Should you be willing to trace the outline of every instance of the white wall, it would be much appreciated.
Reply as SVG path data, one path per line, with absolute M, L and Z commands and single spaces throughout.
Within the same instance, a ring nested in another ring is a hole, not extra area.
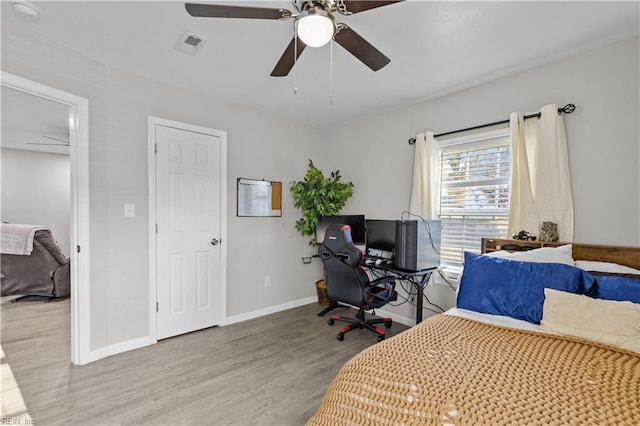
M 640 220 L 639 39 L 633 38 L 507 77 L 329 132 L 329 158 L 335 159 L 337 167 L 356 177 L 354 196 L 349 208 L 365 212 L 370 218 L 395 219 L 408 208 L 414 148 L 406 141 L 420 131 L 432 130 L 438 133 L 506 119 L 512 111 L 534 112 L 544 105 L 552 103 L 562 106 L 567 103 L 575 103 L 577 108 L 573 114 L 565 116 L 574 198 L 575 220 L 575 242 L 640 246 Z M 447 288 L 429 290 L 436 300 L 450 305 L 454 300 Z M 397 311 L 414 318 L 413 311 L 406 305 Z
M 149 331 L 147 159 L 147 119 L 149 115 L 221 130 L 228 131 L 228 237 L 226 242 L 228 251 L 227 315 L 235 316 L 314 296 L 314 283 L 322 273 L 318 264 L 303 265 L 299 257 L 313 253 L 305 239 L 297 235 L 294 226 L 298 214 L 289 191 L 289 182 L 303 177 L 310 157 L 322 166 L 326 159 L 326 132 L 197 94 L 118 71 L 89 60 L 40 36 L 25 31 L 8 22 L 2 21 L 2 69 L 7 72 L 87 98 L 89 103 L 91 275 L 91 350 L 95 351 L 108 346 L 147 336 Z M 237 177 L 260 178 L 283 181 L 283 218 L 236 218 L 236 181 Z M 136 217 L 132 219 L 123 217 L 123 203 L 136 203 Z M 272 275 L 272 286 L 264 288 L 264 275 Z
M 70 169 L 69 156 L 47 153 L 1 148 L 1 211 L 0 216 L 2 221 L 46 226 L 50 228 L 54 237 L 66 255 L 70 255 Z

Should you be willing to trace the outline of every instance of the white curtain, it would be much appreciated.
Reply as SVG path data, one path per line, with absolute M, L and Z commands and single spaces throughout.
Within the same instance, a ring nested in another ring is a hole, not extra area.
M 511 162 L 512 168 L 510 206 L 508 234 L 510 236 L 522 230 L 538 235 L 542 221 L 549 221 L 557 224 L 561 241 L 573 242 L 574 218 L 567 145 L 563 119 L 557 112 L 557 106 L 552 104 L 541 108 L 541 118 L 524 120 L 522 114 L 515 112 L 510 115 L 511 149 Z
M 435 143 L 434 132 L 426 132 L 424 133 L 419 133 L 416 137 L 414 157 L 413 176 L 410 199 L 409 212 L 413 214 L 418 215 L 425 219 L 432 218 L 434 204 L 433 199 L 435 195 L 432 190 L 433 169 L 431 151 Z

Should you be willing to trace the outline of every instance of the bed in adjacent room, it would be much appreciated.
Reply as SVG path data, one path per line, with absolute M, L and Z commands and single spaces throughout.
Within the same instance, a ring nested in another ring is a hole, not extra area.
M 435 424 L 640 424 L 640 248 L 562 244 L 520 252 L 521 243 L 513 245 L 511 240 L 483 240 L 483 256 L 467 253 L 455 309 L 432 317 L 409 330 L 363 351 L 346 364 L 330 386 L 321 405 L 308 425 L 368 424 L 410 425 Z M 517 250 L 512 253 L 501 251 L 504 246 Z

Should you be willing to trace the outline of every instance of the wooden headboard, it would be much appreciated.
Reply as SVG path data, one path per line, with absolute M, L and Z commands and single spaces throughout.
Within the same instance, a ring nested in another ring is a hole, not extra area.
M 572 244 L 572 255 L 575 260 L 585 260 L 611 262 L 631 267 L 636 269 L 640 269 L 640 247 L 631 247 L 581 244 L 574 243 L 529 241 L 506 239 L 492 239 L 482 238 L 481 252 L 485 253 L 498 250 L 517 251 L 525 250 L 543 247 L 555 247 L 567 244 Z

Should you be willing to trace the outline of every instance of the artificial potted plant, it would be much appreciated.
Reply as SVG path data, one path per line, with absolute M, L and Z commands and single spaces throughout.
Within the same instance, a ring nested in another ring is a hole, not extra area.
M 332 171 L 328 177 L 309 160 L 308 169 L 303 180 L 294 182 L 291 188 L 296 207 L 302 211 L 302 217 L 296 221 L 296 229 L 304 236 L 313 236 L 319 219 L 324 216 L 338 215 L 353 193 L 353 182 L 342 182 L 339 170 Z M 325 280 L 318 280 L 316 284 L 320 304 L 329 304 L 329 300 L 326 294 L 326 284 Z M 309 244 L 314 246 L 318 244 L 313 237 Z
M 353 193 L 353 182 L 342 182 L 339 171 L 332 171 L 328 177 L 309 160 L 308 169 L 303 180 L 294 182 L 291 188 L 296 207 L 302 211 L 302 217 L 296 221 L 296 229 L 304 236 L 310 236 L 315 235 L 315 230 L 319 219 L 323 216 L 331 216 L 339 214 L 346 203 Z M 315 247 L 316 243 L 313 238 L 309 243 Z

